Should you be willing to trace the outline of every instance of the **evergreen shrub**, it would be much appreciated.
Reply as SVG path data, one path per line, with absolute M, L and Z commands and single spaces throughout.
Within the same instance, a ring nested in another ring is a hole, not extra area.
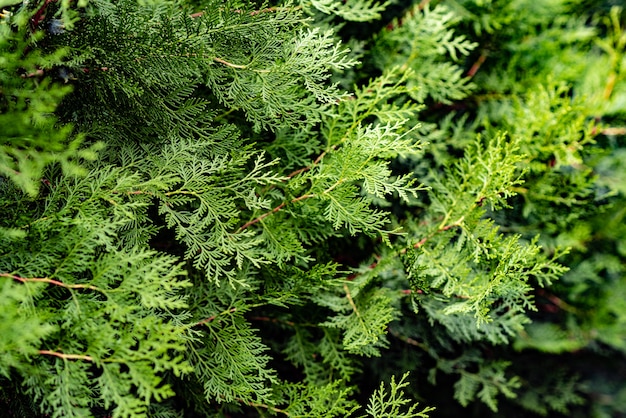
M 617 417 L 626 415 L 626 38 L 624 10 L 609 0 L 442 0 L 438 1 L 318 0 L 253 1 L 235 0 L 0 0 L 0 406 L 7 417 L 395 417 L 520 416 Z

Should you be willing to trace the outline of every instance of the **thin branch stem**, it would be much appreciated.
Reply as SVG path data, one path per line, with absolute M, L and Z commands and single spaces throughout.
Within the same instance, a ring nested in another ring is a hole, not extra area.
M 423 238 L 412 246 L 416 249 L 419 248 L 423 245 L 430 239 L 437 235 L 439 233 L 453 228 L 461 225 L 464 220 L 464 215 L 456 221 L 450 224 L 441 226 L 433 232 L 427 236 Z M 349 290 L 345 284 L 344 289 L 348 298 L 348 299 L 356 314 L 359 315 L 353 300 L 352 299 Z M 407 289 L 400 292 L 405 295 L 409 295 L 413 293 L 423 294 L 423 291 L 418 289 L 414 290 Z M 376 255 L 376 260 L 367 267 L 371 270 L 376 268 L 381 257 Z M 400 255 L 405 254 L 408 250 L 408 248 L 403 248 L 396 254 Z M 357 274 L 352 275 L 347 279 L 352 280 L 360 274 L 358 272 Z M 456 296 L 460 298 L 465 298 L 462 296 Z
M 38 69 L 33 72 L 27 73 L 28 74 L 23 74 L 22 73 L 21 78 L 30 78 L 43 76 L 45 74 L 43 70 L 42 69 Z
M 101 292 L 102 293 L 106 293 L 104 290 L 92 285 L 78 284 L 67 284 L 62 282 L 58 280 L 47 278 L 27 278 L 14 275 L 7 273 L 0 273 L 0 277 L 5 277 L 13 279 L 19 281 L 23 283 L 32 282 L 39 282 L 46 283 L 70 289 L 87 289 Z
M 271 215 L 280 211 L 289 204 L 293 203 L 310 198 L 315 197 L 315 194 L 306 194 L 299 197 L 295 198 L 288 202 L 284 202 L 270 211 L 265 213 L 254 219 L 246 223 L 239 228 L 236 233 L 238 233 L 244 230 L 250 226 L 259 222 Z
M 324 151 L 308 166 L 299 169 L 294 171 L 287 176 L 289 178 L 295 177 L 296 175 L 310 170 L 318 164 L 325 156 L 328 152 L 329 151 Z M 334 145 L 330 148 L 330 151 L 334 151 L 337 147 L 338 146 Z
M 485 61 L 487 57 L 487 52 L 483 51 L 479 57 L 469 70 L 466 77 L 473 78 Z
M 553 294 L 549 293 L 543 289 L 538 289 L 537 292 L 538 295 L 545 298 L 558 308 L 566 311 L 576 313 L 580 311 L 577 308 L 569 304 L 557 296 Z
M 39 354 L 52 356 L 60 358 L 66 360 L 84 360 L 92 362 L 94 361 L 93 357 L 85 355 L 71 354 L 66 354 L 49 350 L 38 350 Z
M 414 250 L 415 249 L 419 248 L 423 245 L 429 240 L 441 232 L 446 231 L 455 227 L 461 226 L 463 222 L 465 217 L 461 215 L 461 218 L 450 224 L 440 226 L 434 231 L 413 245 Z M 405 254 L 409 249 L 405 248 L 399 251 L 400 254 Z
M 360 318 L 360 314 L 354 301 L 349 290 L 348 286 L 345 283 L 343 286 L 345 293 L 346 291 L 346 296 L 353 310 L 357 316 L 358 317 Z
M 605 135 L 616 135 L 614 136 L 621 135 L 626 135 L 626 127 L 608 127 L 603 129 L 602 129 L 601 133 Z
M 248 67 L 244 65 L 233 64 L 218 57 L 214 57 L 213 60 L 214 61 L 225 65 L 232 68 L 241 69 L 245 69 Z
M 219 314 L 214 315 L 197 322 L 191 326 L 196 326 L 203 325 L 209 323 L 213 321 L 220 316 L 221 316 L 228 313 L 233 313 L 237 311 L 237 308 L 232 308 L 223 312 Z
M 611 96 L 613 92 L 617 79 L 617 74 L 615 71 L 611 71 L 611 72 L 607 78 L 604 91 L 603 94 L 603 99 L 606 100 L 610 99 Z
M 252 16 L 258 15 L 264 13 L 270 13 L 277 12 L 283 10 L 288 10 L 295 11 L 300 10 L 303 6 L 294 6 L 296 7 L 289 8 L 275 7 L 271 7 L 259 10 L 254 10 L 249 12 L 249 15 Z M 196 12 L 188 16 L 192 18 L 197 18 L 203 16 L 205 12 Z M 239 9 L 236 9 L 231 12 L 238 13 L 243 13 L 243 11 Z
M 412 345 L 419 348 L 428 353 L 429 352 L 428 347 L 427 345 L 420 342 L 412 338 L 402 335 L 401 334 L 390 327 L 388 327 L 388 332 L 393 336 L 408 344 Z
M 252 407 L 257 407 L 263 408 L 267 410 L 282 414 L 286 416 L 291 416 L 288 412 L 282 409 L 277 408 L 266 404 L 253 402 L 251 401 L 247 401 L 240 399 L 238 399 L 238 401 Z

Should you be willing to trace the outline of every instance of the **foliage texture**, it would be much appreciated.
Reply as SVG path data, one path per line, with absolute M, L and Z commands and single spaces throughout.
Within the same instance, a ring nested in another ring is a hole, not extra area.
M 626 121 L 626 39 L 624 10 L 602 0 L 449 0 L 394 3 L 371 0 L 315 0 L 256 2 L 239 0 L 57 0 L 0 0 L 0 405 L 10 417 L 369 417 L 528 416 L 613 417 L 626 413 L 626 303 L 625 151 Z

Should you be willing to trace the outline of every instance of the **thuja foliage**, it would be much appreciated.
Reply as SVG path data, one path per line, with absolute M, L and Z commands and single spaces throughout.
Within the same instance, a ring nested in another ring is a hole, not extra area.
M 626 387 L 623 381 L 626 346 L 625 210 L 626 36 L 623 10 L 604 1 L 570 0 L 452 0 L 391 3 L 372 0 L 311 0 L 266 2 L 207 0 L 130 0 L 34 1 L 0 0 L 0 406 L 13 417 L 224 417 L 269 416 L 308 417 L 583 416 L 611 417 L 626 412 Z

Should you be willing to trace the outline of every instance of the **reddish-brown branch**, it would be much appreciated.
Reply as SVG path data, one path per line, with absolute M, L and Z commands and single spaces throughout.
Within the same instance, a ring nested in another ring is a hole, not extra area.
M 41 22 L 45 19 L 46 15 L 45 13 L 47 8 L 50 3 L 56 2 L 56 0 L 46 0 L 42 5 L 35 13 L 31 19 L 31 28 L 34 32 L 38 27 Z
M 547 292 L 543 289 L 538 289 L 536 294 L 546 299 L 551 303 L 557 308 L 562 310 L 571 312 L 577 310 L 576 308 L 564 301 L 562 299 L 555 295 Z
M 419 348 L 425 351 L 428 351 L 428 347 L 424 344 L 412 338 L 402 335 L 398 332 L 389 327 L 388 330 L 389 333 L 396 338 L 397 338 L 406 343 Z
M 381 258 L 379 255 L 375 254 L 374 256 L 376 259 L 375 261 L 371 263 L 368 267 L 369 270 L 373 270 L 378 264 Z M 347 278 L 348 281 L 352 281 L 354 278 L 358 277 L 359 273 L 354 273 L 350 275 Z
M 450 224 L 439 227 L 437 230 L 430 235 L 421 239 L 418 243 L 414 244 L 412 247 L 416 249 L 420 247 L 430 239 L 439 233 L 453 228 L 461 225 L 464 219 L 464 216 L 456 221 Z M 403 294 L 408 295 L 414 293 L 423 294 L 423 291 L 419 289 L 416 290 L 407 289 L 399 291 Z M 358 312 L 356 312 L 356 308 L 346 285 L 343 285 L 349 300 L 358 316 Z M 379 261 L 381 257 L 377 255 L 376 260 L 368 266 L 368 269 L 371 270 L 377 266 Z M 355 279 L 360 273 L 356 273 L 348 276 L 347 280 L 351 281 Z M 400 249 L 399 254 L 405 254 L 409 249 L 405 248 L 401 250 Z M 460 298 L 464 298 L 466 297 L 460 296 L 456 296 Z
M 237 232 L 239 232 L 260 221 L 274 213 L 275 213 L 279 211 L 287 205 L 287 204 L 288 203 L 284 202 L 279 205 L 272 210 L 273 211 L 267 212 L 241 226 Z
M 404 289 L 400 291 L 400 292 L 405 295 L 409 295 L 413 293 L 422 294 L 424 293 L 423 290 L 417 289 L 419 290 L 405 289 Z
M 109 67 L 101 67 L 97 70 L 104 71 L 108 71 L 109 69 Z M 85 73 L 89 73 L 91 69 L 85 68 L 80 69 Z
M 296 176 L 296 175 L 310 170 L 315 166 L 324 158 L 327 153 L 327 151 L 323 151 L 311 164 L 311 165 L 304 167 L 294 171 L 287 176 L 288 178 L 292 178 Z M 331 146 L 331 150 L 334 150 L 338 147 L 336 145 L 332 147 Z
M 420 240 L 420 241 L 413 245 L 413 249 L 414 248 L 416 249 L 420 247 L 428 241 L 429 237 L 425 237 Z
M 288 204 L 297 202 L 301 200 L 307 199 L 316 196 L 313 194 L 307 194 L 292 200 L 288 202 L 284 202 L 272 210 L 263 214 L 256 218 L 248 222 L 242 226 L 237 230 L 237 233 L 242 231 L 252 225 L 262 220 L 268 216 L 281 210 Z M 290 179 L 301 173 L 311 170 L 314 167 L 328 154 L 328 150 L 321 153 L 310 165 L 296 170 L 287 175 L 287 179 Z M 330 148 L 331 151 L 337 149 L 337 145 L 335 145 Z M 271 188 L 275 187 L 272 184 Z
M 14 275 L 7 273 L 0 273 L 0 277 L 5 277 L 13 279 L 19 281 L 23 283 L 32 282 L 39 282 L 46 283 L 70 289 L 86 289 L 98 291 L 103 292 L 100 288 L 92 285 L 76 284 L 67 284 L 60 281 L 48 278 L 27 278 Z
M 209 323 L 213 321 L 221 315 L 225 313 L 223 311 L 223 313 L 211 316 L 195 323 L 193 326 L 197 326 Z M 233 313 L 237 311 L 237 308 L 232 308 L 225 312 L 229 313 Z
M 435 232 L 428 236 L 423 238 L 412 246 L 416 249 L 419 248 L 429 240 L 440 232 L 442 232 L 451 229 L 460 225 L 464 219 L 462 216 L 460 219 L 450 224 L 438 228 Z M 381 257 L 376 254 L 376 261 L 372 262 L 368 267 L 369 271 L 373 269 L 377 266 L 379 261 Z M 424 292 L 421 290 L 410 290 L 408 289 L 400 291 L 404 294 L 409 294 L 413 292 L 420 294 Z M 355 273 L 347 277 L 347 280 L 351 281 L 358 277 L 359 273 Z M 404 254 L 409 250 L 406 248 L 399 250 L 399 254 Z M 421 224 L 426 224 L 426 222 L 422 220 Z
M 444 227 L 438 229 L 432 234 L 428 236 L 423 238 L 412 246 L 415 250 L 419 248 L 423 245 L 430 239 L 432 238 L 440 232 L 442 232 L 450 229 L 455 226 L 459 226 L 458 225 L 450 224 L 452 225 L 447 225 Z M 405 249 L 400 250 L 400 254 L 405 254 L 407 251 L 406 247 Z
M 299 174 L 303 172 L 309 171 L 314 165 L 314 164 L 307 166 L 294 171 L 287 176 L 289 179 L 294 177 Z
M 467 74 L 467 77 L 474 77 L 477 72 L 485 61 L 487 57 L 487 56 L 486 52 L 482 52 L 478 59 L 474 63 L 470 69 Z
M 252 16 L 259 14 L 266 13 L 272 13 L 277 11 L 281 8 L 277 7 L 269 7 L 271 8 L 267 8 L 260 10 L 251 11 L 250 14 Z M 300 8 L 299 5 L 292 10 L 296 10 Z
M 451 229 L 455 227 L 460 226 L 464 219 L 464 215 L 456 221 L 452 223 L 447 225 L 441 226 L 431 234 L 423 238 L 412 246 L 416 249 L 419 248 L 429 240 L 439 233 Z M 406 248 L 402 250 L 401 249 L 400 254 L 405 254 L 407 250 Z
M 316 196 L 313 194 L 307 194 L 299 197 L 295 198 L 288 202 L 284 202 L 270 211 L 265 213 L 241 226 L 237 231 L 238 233 L 244 230 L 250 226 L 259 222 L 269 216 L 281 210 L 289 204 Z

